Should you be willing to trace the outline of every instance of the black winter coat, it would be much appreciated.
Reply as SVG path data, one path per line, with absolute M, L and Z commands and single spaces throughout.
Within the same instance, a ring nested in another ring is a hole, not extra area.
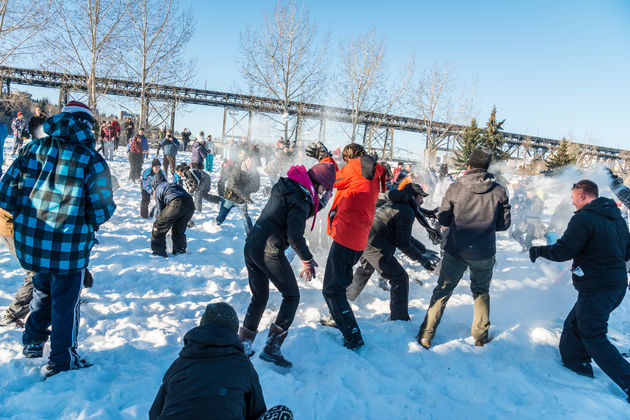
M 304 238 L 305 225 L 308 218 L 313 216 L 314 210 L 313 199 L 304 187 L 294 180 L 287 178 L 281 178 L 272 188 L 269 200 L 248 235 L 245 246 L 264 248 L 265 252 L 270 254 L 283 253 L 290 245 L 302 261 L 310 261 L 313 257 Z
M 379 249 L 384 257 L 391 258 L 394 254 L 397 248 L 413 260 L 419 261 L 422 254 L 426 249 L 421 243 L 412 238 L 412 229 L 415 218 L 415 209 L 417 206 L 411 195 L 403 191 L 396 190 L 392 190 L 385 194 L 388 201 L 377 209 L 374 218 L 368 241 L 368 246 Z
M 456 182 L 449 186 L 443 199 L 439 210 L 438 217 L 440 225 L 449 227 L 445 248 L 446 252 L 453 256 L 475 260 L 487 259 L 496 254 L 496 231 L 504 231 L 508 229 L 511 223 L 510 206 L 505 188 L 493 180 L 493 175 L 482 169 L 471 169 Z
M 249 171 L 242 170 L 240 166 L 235 166 L 231 172 L 225 186 L 225 198 L 238 204 L 244 204 L 250 201 L 250 195 L 256 192 L 260 187 L 260 176 L 257 169 L 253 169 Z
M 600 197 L 587 204 L 572 217 L 563 236 L 553 245 L 540 247 L 540 256 L 553 261 L 565 261 L 573 259 L 572 269 L 573 273 L 572 277 L 574 286 L 579 292 L 584 292 L 625 288 L 628 282 L 625 263 L 630 257 L 630 234 L 626 223 L 621 216 L 620 211 L 613 200 L 604 197 Z M 580 276 L 580 268 L 584 275 Z
M 173 363 L 164 376 L 163 381 L 149 413 L 150 420 L 183 419 L 206 419 L 229 420 L 256 419 L 265 412 L 266 408 L 258 376 L 249 359 L 244 355 L 241 342 L 236 332 L 210 324 L 194 328 L 187 333 L 184 338 L 185 347 L 180 351 L 180 357 Z

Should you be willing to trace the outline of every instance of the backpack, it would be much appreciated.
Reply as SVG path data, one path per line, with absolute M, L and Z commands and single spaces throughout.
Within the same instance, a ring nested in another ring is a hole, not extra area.
M 135 139 L 131 142 L 130 149 L 130 153 L 143 153 L 142 144 L 141 140 L 137 140 Z

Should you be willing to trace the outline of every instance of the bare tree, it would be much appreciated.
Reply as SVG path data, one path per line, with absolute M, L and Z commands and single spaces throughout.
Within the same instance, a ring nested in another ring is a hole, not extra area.
M 106 86 L 97 86 L 97 77 L 109 77 L 114 74 L 119 63 L 121 45 L 118 43 L 123 33 L 125 20 L 131 0 L 53 0 L 53 8 L 55 24 L 47 34 L 47 43 L 51 57 L 51 62 L 60 67 L 64 72 L 79 73 L 87 76 L 88 106 L 95 107 L 101 95 L 105 93 Z
M 122 60 L 128 78 L 138 81 L 140 93 L 140 126 L 145 125 L 149 120 L 150 111 L 158 111 L 151 113 L 157 119 L 161 118 L 165 122 L 164 113 L 166 109 L 171 110 L 174 104 L 161 104 L 166 106 L 161 107 L 153 102 L 149 105 L 148 89 L 157 84 L 176 85 L 189 85 L 195 77 L 196 71 L 196 63 L 193 59 L 185 60 L 183 56 L 184 47 L 191 37 L 194 27 L 194 18 L 191 10 L 179 11 L 179 0 L 136 0 L 135 4 L 129 9 L 129 18 L 131 23 L 126 32 L 126 43 L 128 47 L 122 55 Z
M 243 77 L 248 84 L 251 93 L 276 99 L 280 101 L 279 113 L 282 117 L 285 139 L 291 138 L 289 131 L 289 112 L 292 102 L 299 104 L 314 101 L 325 86 L 324 61 L 328 42 L 328 37 L 320 43 L 316 39 L 316 26 L 311 23 L 308 10 L 303 3 L 292 0 L 285 2 L 277 2 L 271 15 L 266 14 L 263 29 L 254 32 L 248 28 L 241 36 L 241 57 L 239 61 Z
M 388 68 L 386 64 L 386 48 L 384 39 L 376 36 L 376 30 L 372 29 L 362 36 L 353 38 L 346 45 L 342 44 L 339 49 L 342 65 L 339 80 L 336 91 L 340 96 L 343 105 L 352 110 L 351 119 L 351 132 L 342 127 L 352 142 L 356 141 L 360 123 L 367 114 L 376 112 L 389 113 L 393 106 L 398 103 L 407 87 L 413 70 L 413 57 L 406 71 L 400 72 L 402 78 L 397 81 L 398 86 L 387 87 L 388 75 Z
M 438 149 L 446 143 L 455 125 L 463 125 L 465 121 L 469 121 L 474 97 L 473 92 L 467 93 L 465 87 L 457 82 L 454 72 L 455 66 L 449 62 L 441 65 L 435 63 L 420 77 L 409 101 L 411 112 L 424 121 L 423 129 L 426 137 L 425 148 L 425 165 L 433 166 Z
M 15 57 L 23 53 L 27 53 L 32 54 L 34 45 L 38 35 L 44 27 L 49 17 L 49 10 L 50 0 L 0 0 L 0 65 L 4 64 L 10 57 Z

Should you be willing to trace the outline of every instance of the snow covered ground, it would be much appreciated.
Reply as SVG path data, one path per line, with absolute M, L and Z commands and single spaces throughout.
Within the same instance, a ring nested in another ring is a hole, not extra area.
M 376 275 L 353 306 L 367 345 L 355 352 L 343 348 L 339 331 L 319 325 L 319 318 L 328 314 L 320 291 L 326 254 L 322 249 L 315 255 L 319 265 L 318 278 L 311 283 L 301 282 L 301 304 L 282 351 L 295 365 L 290 371 L 279 371 L 256 356 L 252 359 L 260 377 L 267 405 L 285 404 L 294 411 L 296 419 L 384 419 L 455 418 L 488 419 L 512 418 L 585 419 L 630 418 L 630 407 L 620 389 L 596 367 L 594 380 L 578 376 L 561 366 L 557 345 L 563 321 L 577 295 L 570 283 L 568 263 L 530 262 L 517 243 L 502 233 L 498 239 L 497 263 L 491 289 L 492 342 L 483 348 L 475 348 L 470 333 L 472 302 L 467 274 L 452 296 L 430 352 L 414 342 L 437 278 L 403 257 L 402 261 L 411 276 L 410 299 L 411 322 L 388 322 L 389 294 L 376 286 Z M 188 231 L 188 254 L 164 259 L 150 255 L 151 222 L 139 218 L 140 188 L 127 181 L 128 167 L 126 156 L 119 152 L 111 166 L 122 187 L 114 194 L 118 208 L 113 218 L 101 227 L 90 264 L 95 287 L 83 291 L 79 354 L 96 365 L 88 369 L 60 374 L 42 382 L 40 370 L 46 359 L 25 359 L 21 354 L 21 330 L 0 327 L 0 418 L 77 419 L 114 419 L 145 418 L 164 373 L 180 351 L 184 334 L 197 324 L 207 302 L 225 301 L 234 306 L 242 319 L 250 298 L 242 253 L 244 235 L 239 213 L 234 210 L 220 228 L 210 222 L 217 214 L 217 205 L 205 203 L 204 213 L 194 214 L 195 227 Z M 0 311 L 10 303 L 24 276 L 18 262 L 3 247 L 0 251 Z M 609 337 L 622 352 L 630 350 L 630 310 L 626 301 L 612 314 Z M 280 294 L 273 291 L 254 347 L 259 354 L 280 302 Z M 569 176 L 566 180 L 543 180 L 541 186 L 553 194 L 547 205 L 570 193 L 571 183 L 577 181 Z M 266 201 L 258 192 L 251 213 L 255 219 Z M 425 234 L 416 226 L 416 235 L 428 245 Z M 606 179 L 601 171 L 593 175 L 600 183 Z

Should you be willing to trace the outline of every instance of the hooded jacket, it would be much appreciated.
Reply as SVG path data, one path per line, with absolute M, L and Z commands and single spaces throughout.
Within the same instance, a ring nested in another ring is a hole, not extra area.
M 199 164 L 203 163 L 205 158 L 209 153 L 204 144 L 203 144 L 197 139 L 194 143 L 192 147 L 192 152 L 191 163 Z
M 333 159 L 329 157 L 322 159 L 322 163 L 333 163 L 337 171 L 337 178 L 333 187 L 337 189 L 331 209 L 328 215 L 328 235 L 336 242 L 343 246 L 356 251 L 363 251 L 366 247 L 376 208 L 376 203 L 379 192 L 385 191 L 385 169 L 368 155 L 353 159 L 350 159 L 340 171 Z
M 553 261 L 565 261 L 573 259 L 572 268 L 572 276 L 574 287 L 581 292 L 616 289 L 621 289 L 627 287 L 627 275 L 625 263 L 630 257 L 630 235 L 627 225 L 614 201 L 608 198 L 600 197 L 583 206 L 581 210 L 575 212 L 568 225 L 567 229 L 561 238 L 553 245 L 540 247 L 540 256 Z
M 281 178 L 273 187 L 270 194 L 270 198 L 247 237 L 246 245 L 264 249 L 265 253 L 272 254 L 283 253 L 290 245 L 302 261 L 308 261 L 314 258 L 307 245 L 304 235 L 306 220 L 314 215 L 317 204 L 317 196 L 314 191 L 314 187 L 304 166 L 292 166 L 288 174 L 288 178 Z
M 169 203 L 175 199 L 180 198 L 186 198 L 192 201 L 192 197 L 186 192 L 182 186 L 176 183 L 163 182 L 158 184 L 156 181 L 152 181 L 152 185 L 154 188 L 154 196 L 158 212 L 158 213 L 162 211 Z
M 426 248 L 418 242 L 412 239 L 412 229 L 415 218 L 415 210 L 417 206 L 414 199 L 407 192 L 395 190 L 392 190 L 386 193 L 387 201 L 376 210 L 372 227 L 369 234 L 368 245 L 375 248 L 379 249 L 384 257 L 390 258 L 394 255 L 396 248 L 400 249 L 403 253 L 415 261 L 419 261 Z
M 496 231 L 506 231 L 511 223 L 510 206 L 509 201 L 505 188 L 493 180 L 493 176 L 484 169 L 472 169 L 448 187 L 439 209 L 438 218 L 440 225 L 449 227 L 445 248 L 446 252 L 453 256 L 475 260 L 490 258 L 496 254 Z
M 14 223 L 16 252 L 23 268 L 40 273 L 68 274 L 84 269 L 88 264 L 90 251 L 94 244 L 94 231 L 112 216 L 116 207 L 113 200 L 111 175 L 107 163 L 93 148 L 94 138 L 91 130 L 68 113 L 61 113 L 48 118 L 44 124 L 44 131 L 49 135 L 33 141 L 23 148 L 0 183 L 0 206 L 13 215 Z
M 184 348 L 165 374 L 161 385 L 149 413 L 150 420 L 182 419 L 253 420 L 258 418 L 267 410 L 257 374 L 248 358 L 244 355 L 241 342 L 235 331 L 210 324 L 191 329 L 184 337 Z

